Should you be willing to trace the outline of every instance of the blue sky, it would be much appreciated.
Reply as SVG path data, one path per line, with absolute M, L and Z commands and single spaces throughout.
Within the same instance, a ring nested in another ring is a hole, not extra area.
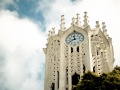
M 42 49 L 46 47 L 47 39 L 47 35 L 49 30 L 54 27 L 55 27 L 56 34 L 57 33 L 60 27 L 60 25 L 61 15 L 65 15 L 65 25 L 68 29 L 71 24 L 72 17 L 76 17 L 76 13 L 80 13 L 81 21 L 83 25 L 83 15 L 86 10 L 88 12 L 89 22 L 91 28 L 95 28 L 95 21 L 99 21 L 101 26 L 101 22 L 106 22 L 106 27 L 108 31 L 109 36 L 113 38 L 112 39 L 114 49 L 115 65 L 119 65 L 120 67 L 120 57 L 119 53 L 120 53 L 119 41 L 120 43 L 119 34 L 120 26 L 119 28 L 120 14 L 120 1 L 118 0 L 0 0 L 0 90 L 44 90 L 44 83 L 45 61 L 45 57 L 44 53 Z
M 44 21 L 44 16 L 43 18 L 42 12 L 37 12 L 36 9 L 38 5 L 38 2 L 40 2 L 40 0 L 14 0 L 15 4 L 16 2 L 17 8 L 16 7 L 16 6 L 10 4 L 6 6 L 6 10 L 7 9 L 11 11 L 17 11 L 19 13 L 20 17 L 28 17 L 36 21 L 42 21 L 40 22 Z
M 7 9 L 11 11 L 17 11 L 17 13 L 18 13 L 20 18 L 28 17 L 29 18 L 35 22 L 39 22 L 43 24 L 46 23 L 44 21 L 44 17 L 41 11 L 38 11 L 36 10 L 40 2 L 40 0 L 14 0 L 14 1 L 16 5 L 9 4 L 6 6 L 6 10 Z M 45 27 L 42 28 L 45 30 Z

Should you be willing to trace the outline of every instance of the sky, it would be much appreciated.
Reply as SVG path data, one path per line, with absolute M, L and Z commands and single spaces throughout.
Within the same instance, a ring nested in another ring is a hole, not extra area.
M 112 41 L 114 50 L 114 55 L 115 61 L 114 66 L 116 65 L 120 65 L 120 48 L 119 44 L 120 40 L 119 30 L 120 30 L 119 24 L 120 20 L 120 0 L 0 0 L 0 90 L 44 90 L 44 84 L 45 62 L 45 57 L 44 53 L 42 49 L 46 47 L 48 31 L 55 27 L 56 33 L 57 33 L 60 28 L 60 25 L 61 15 L 65 15 L 65 24 L 67 29 L 70 26 L 72 21 L 72 17 L 76 17 L 76 13 L 80 13 L 81 21 L 83 24 L 83 16 L 85 11 L 89 12 L 88 13 L 89 20 L 89 24 L 93 29 L 95 26 L 95 22 L 98 21 L 100 22 L 100 28 L 103 21 L 104 23 L 105 21 L 106 25 L 107 31 L 110 37 L 112 37 Z

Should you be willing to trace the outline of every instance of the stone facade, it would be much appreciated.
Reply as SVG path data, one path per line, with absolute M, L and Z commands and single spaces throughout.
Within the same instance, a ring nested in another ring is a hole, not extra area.
M 61 20 L 60 29 L 58 33 L 59 34 L 55 34 L 55 28 L 52 28 L 51 32 L 50 30 L 49 33 L 48 38 L 47 47 L 43 49 L 45 54 L 46 60 L 45 79 L 44 90 L 70 90 L 72 89 L 72 85 L 74 85 L 78 82 L 78 78 L 80 78 L 83 74 L 89 70 L 94 72 L 99 75 L 100 74 L 104 72 L 108 72 L 113 70 L 114 56 L 113 52 L 112 39 L 108 36 L 106 28 L 105 22 L 102 23 L 102 29 L 101 29 L 98 21 L 96 21 L 96 25 L 94 29 L 90 28 L 89 24 L 88 23 L 88 19 L 87 12 L 85 12 L 84 15 L 84 25 L 81 25 L 80 20 L 80 16 L 81 15 L 77 14 L 77 18 L 73 18 L 72 21 L 71 25 L 67 30 L 65 27 L 65 22 L 64 15 L 61 16 Z

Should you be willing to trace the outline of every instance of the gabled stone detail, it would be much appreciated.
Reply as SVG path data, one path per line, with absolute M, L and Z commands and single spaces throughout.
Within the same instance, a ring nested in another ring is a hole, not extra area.
M 95 28 L 91 28 L 88 22 L 89 22 L 88 19 L 87 12 L 84 12 L 84 16 L 83 25 L 81 25 L 80 18 L 80 14 L 77 14 L 77 16 L 75 19 L 73 16 L 71 26 L 67 29 L 66 30 L 65 23 L 65 19 L 63 14 L 61 17 L 61 19 L 60 28 L 57 34 L 55 34 L 55 28 L 51 28 L 53 29 L 49 31 L 48 37 L 48 41 L 46 45 L 47 47 L 42 50 L 44 51 L 46 58 L 46 63 L 45 82 L 45 88 L 44 90 L 67 90 L 72 90 L 72 84 L 74 79 L 73 76 L 76 75 L 80 76 L 80 80 L 81 78 L 81 76 L 89 70 L 94 72 L 99 75 L 105 72 L 105 73 L 113 70 L 114 56 L 112 43 L 112 39 L 107 33 L 105 22 L 102 23 L 102 30 L 100 27 L 99 21 L 96 21 L 96 23 Z M 82 34 L 83 36 L 82 38 L 80 37 Z M 81 42 L 79 42 L 80 38 L 81 38 Z M 75 44 L 71 44 L 75 42 L 77 43 Z M 76 35 L 81 35 L 79 36 Z M 69 36 L 69 40 L 68 38 Z
M 60 30 L 59 29 L 58 35 L 61 37 L 64 33 L 64 31 Z

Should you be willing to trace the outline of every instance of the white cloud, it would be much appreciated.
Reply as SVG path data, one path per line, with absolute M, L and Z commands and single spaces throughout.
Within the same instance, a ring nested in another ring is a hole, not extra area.
M 10 90 L 43 90 L 44 60 L 44 55 L 41 48 L 45 47 L 46 42 L 45 38 L 47 38 L 44 33 L 40 32 L 41 28 L 38 26 L 33 22 L 27 18 L 20 19 L 18 13 L 16 12 L 5 11 L 3 10 L 1 11 L 0 12 L 0 84 L 2 87 L 0 86 L 0 90 L 6 90 L 5 86 L 6 87 Z M 58 31 L 60 23 L 60 18 L 63 13 L 65 16 L 66 25 L 67 29 L 70 26 L 72 17 L 75 16 L 76 13 L 80 13 L 81 19 L 82 22 L 83 20 L 83 12 L 87 10 L 88 13 L 90 24 L 93 28 L 95 25 L 95 20 L 99 20 L 101 24 L 103 20 L 104 22 L 105 20 L 108 31 L 108 33 L 113 39 L 113 44 L 115 53 L 115 57 L 116 61 L 115 64 L 120 65 L 120 56 L 119 58 L 120 49 L 119 45 L 120 39 L 117 39 L 120 37 L 119 34 L 120 26 L 119 28 L 120 14 L 119 10 L 120 6 L 120 1 L 118 0 L 77 0 L 74 3 L 69 0 L 55 0 L 51 1 L 51 0 L 46 1 L 42 1 L 40 0 L 39 5 L 37 11 L 41 10 L 43 14 L 46 22 L 46 26 L 48 32 L 52 27 L 56 27 L 56 31 Z M 1 9 L 5 9 L 8 4 L 17 6 L 13 0 L 2 0 L 0 4 Z M 40 77 L 37 76 L 39 75 Z M 43 80 L 38 80 L 41 79 Z
M 43 48 L 45 44 L 45 40 L 44 35 L 41 31 L 41 30 L 37 25 L 27 18 L 20 19 L 18 16 L 17 12 L 12 12 L 3 10 L 1 11 L 0 12 L 0 53 L 1 57 L 0 61 L 1 63 L 0 68 L 0 90 L 7 90 L 4 88 L 8 88 L 8 90 L 43 90 L 44 64 L 44 55 L 42 49 Z

